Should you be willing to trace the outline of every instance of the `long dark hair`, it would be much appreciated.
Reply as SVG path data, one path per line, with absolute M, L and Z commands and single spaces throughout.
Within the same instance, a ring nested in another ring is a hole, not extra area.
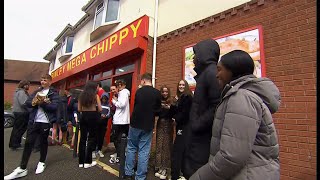
M 172 102 L 171 92 L 170 88 L 165 85 L 162 85 L 160 88 L 160 92 L 162 93 L 165 87 L 168 91 L 168 97 L 166 98 L 165 99 L 162 95 L 161 98 L 162 101 L 165 101 L 166 104 L 171 104 Z
M 183 95 L 181 94 L 193 96 L 193 94 L 187 81 L 183 79 L 178 81 L 177 88 L 176 92 L 178 92 L 176 94 L 179 99 L 181 95 Z M 184 81 L 185 85 L 184 93 L 183 91 L 182 93 L 179 91 L 179 85 L 180 81 Z
M 97 87 L 98 86 L 97 82 L 93 81 L 88 81 L 85 86 L 84 89 L 79 96 L 79 101 L 83 107 L 89 107 L 96 103 Z

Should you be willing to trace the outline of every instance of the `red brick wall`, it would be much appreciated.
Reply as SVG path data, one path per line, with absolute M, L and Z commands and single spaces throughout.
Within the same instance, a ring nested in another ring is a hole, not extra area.
M 5 84 L 4 82 L 4 102 L 10 102 L 12 105 L 13 101 L 13 97 L 16 89 L 18 85 L 18 83 L 10 83 L 6 82 Z M 40 86 L 40 85 L 31 84 L 29 87 L 29 92 L 28 90 L 29 94 L 30 94 Z
M 157 89 L 164 84 L 168 85 L 172 89 L 174 94 L 176 84 L 182 77 L 183 48 L 187 46 L 205 39 L 217 37 L 239 31 L 258 25 L 262 25 L 263 31 L 264 51 L 266 64 L 266 76 L 273 80 L 281 91 L 282 101 L 279 111 L 273 115 L 278 134 L 280 146 L 281 180 L 292 179 L 299 179 L 303 180 L 316 179 L 316 0 L 255 0 L 235 8 L 231 16 L 231 10 L 214 15 L 214 22 L 210 22 L 209 18 L 205 19 L 203 25 L 197 22 L 164 35 L 158 38 L 157 54 L 156 75 L 157 79 L 156 84 Z

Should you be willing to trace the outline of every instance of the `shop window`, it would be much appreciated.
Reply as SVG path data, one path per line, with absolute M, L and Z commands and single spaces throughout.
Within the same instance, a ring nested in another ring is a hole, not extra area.
M 106 91 L 104 92 L 110 92 L 110 88 L 112 83 L 111 80 L 112 79 L 107 79 L 102 81 L 101 80 L 101 84 L 102 88 Z
M 97 80 L 100 79 L 101 75 L 99 72 L 97 75 L 96 73 L 93 77 L 93 80 Z
M 134 64 L 129 64 L 131 65 L 124 66 L 116 69 L 116 70 L 115 74 L 118 75 L 116 74 L 121 74 L 127 72 L 135 70 L 134 69 Z
M 112 70 L 107 71 L 103 72 L 102 77 L 106 77 L 112 75 Z
M 98 27 L 107 23 L 110 23 L 115 22 L 119 20 L 119 12 L 120 4 L 119 0 L 105 0 L 105 1 L 99 4 L 96 9 L 94 24 L 94 29 L 97 29 Z

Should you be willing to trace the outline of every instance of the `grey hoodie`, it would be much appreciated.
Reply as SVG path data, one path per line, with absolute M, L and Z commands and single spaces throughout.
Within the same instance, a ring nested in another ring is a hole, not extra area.
M 25 90 L 22 88 L 17 88 L 14 95 L 13 104 L 13 112 L 28 112 L 26 106 L 25 108 L 24 104 L 28 98 L 29 97 Z
M 212 135 L 210 149 L 210 155 L 209 162 L 198 170 L 189 180 L 207 180 L 211 179 L 220 180 L 226 179 L 235 180 L 254 180 L 258 179 L 271 180 L 276 180 L 280 179 L 279 151 L 279 146 L 276 131 L 271 114 L 275 113 L 278 109 L 280 105 L 280 92 L 274 83 L 269 78 L 257 78 L 252 75 L 248 75 L 239 78 L 226 85 L 222 93 L 222 99 L 217 109 L 212 130 Z

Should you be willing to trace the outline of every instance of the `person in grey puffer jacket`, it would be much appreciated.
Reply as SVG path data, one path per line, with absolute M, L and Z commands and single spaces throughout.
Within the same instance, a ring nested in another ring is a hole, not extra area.
M 19 82 L 18 87 L 15 92 L 13 100 L 13 113 L 15 117 L 15 119 L 13 127 L 10 138 L 9 147 L 13 150 L 15 150 L 21 147 L 21 139 L 24 133 L 26 132 L 29 118 L 29 113 L 27 108 L 25 105 L 25 103 L 29 96 L 28 92 L 29 88 L 30 82 L 26 80 L 23 80 Z
M 222 99 L 216 111 L 212 131 L 209 162 L 190 177 L 190 180 L 221 180 L 225 179 L 232 180 L 255 180 L 259 179 L 270 180 L 280 180 L 279 147 L 275 126 L 271 115 L 277 111 L 280 105 L 280 92 L 274 83 L 269 78 L 258 78 L 253 75 L 254 67 L 253 61 L 249 54 L 239 49 L 223 55 L 217 66 L 218 70 L 217 76 L 220 85 L 224 87 L 222 94 Z

